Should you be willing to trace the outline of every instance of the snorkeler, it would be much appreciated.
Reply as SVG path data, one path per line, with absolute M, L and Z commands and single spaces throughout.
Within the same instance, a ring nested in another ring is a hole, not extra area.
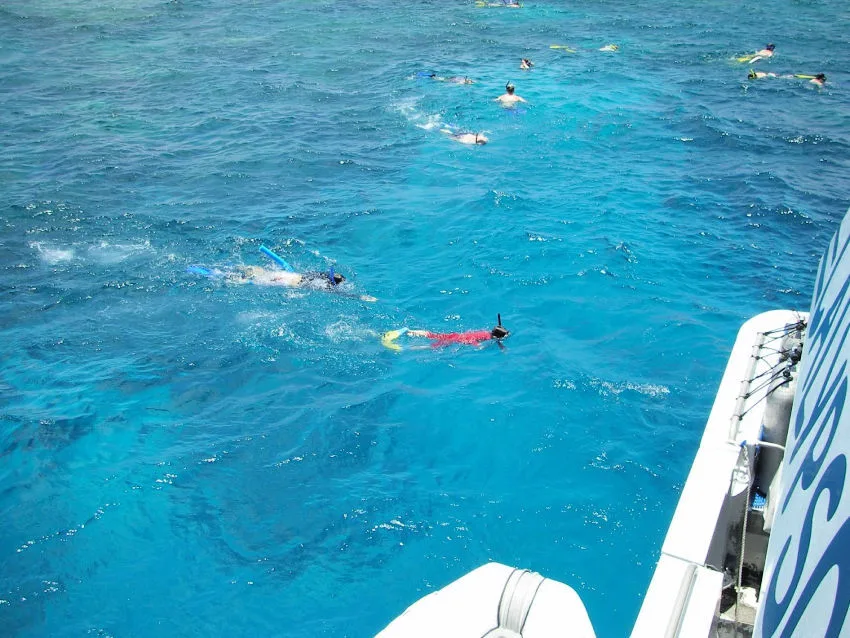
M 441 132 L 449 136 L 453 140 L 466 145 L 483 145 L 488 143 L 489 139 L 481 133 L 461 132 L 456 129 L 449 126 L 441 129 Z
M 336 273 L 332 267 L 327 271 L 314 271 L 299 273 L 287 270 L 269 269 L 257 266 L 239 266 L 234 268 L 226 274 L 226 280 L 231 283 L 240 284 L 250 284 L 270 286 L 281 286 L 291 288 L 306 288 L 336 292 L 341 292 L 338 288 L 346 279 L 341 273 Z M 374 302 L 378 300 L 372 296 L 342 293 L 365 302 Z
M 417 338 L 423 338 L 431 340 L 430 347 L 437 348 L 452 345 L 472 345 L 478 347 L 489 341 L 494 340 L 501 344 L 501 340 L 509 336 L 510 332 L 502 326 L 500 314 L 498 320 L 497 326 L 489 330 L 475 330 L 463 332 L 445 333 L 437 333 L 425 330 L 412 330 L 405 328 L 385 332 L 381 340 L 383 345 L 390 349 L 398 351 L 402 350 L 402 346 L 395 342 L 402 335 Z M 413 346 L 413 348 L 420 348 L 424 346 Z
M 608 44 L 598 49 L 599 51 L 604 52 L 615 52 L 619 50 L 619 46 L 616 44 Z
M 813 84 L 819 87 L 823 87 L 826 82 L 826 76 L 822 73 L 817 73 L 814 77 L 801 75 L 794 75 L 798 78 L 809 79 L 811 84 Z
M 367 302 L 376 302 L 377 298 L 367 295 L 359 295 L 340 291 L 338 287 L 345 281 L 345 276 L 335 272 L 333 267 L 326 271 L 314 271 L 303 273 L 295 272 L 287 261 L 263 245 L 259 251 L 279 265 L 281 269 L 268 269 L 257 266 L 243 266 L 229 267 L 225 269 L 211 268 L 195 265 L 187 267 L 187 272 L 213 279 L 223 279 L 229 283 L 240 284 L 251 284 L 271 286 L 280 286 L 292 288 L 301 287 L 332 291 Z
M 515 88 L 512 82 L 508 82 L 505 87 L 506 93 L 494 99 L 494 101 L 498 101 L 503 107 L 511 107 L 521 102 L 526 103 L 527 101 L 521 97 L 515 94 Z
M 531 60 L 524 58 L 521 60 L 520 69 L 523 70 L 530 70 L 534 65 L 534 64 Z
M 761 79 L 769 77 L 774 78 L 783 77 L 775 73 L 759 72 L 751 69 L 748 74 L 748 79 Z M 788 77 L 794 77 L 792 76 L 785 76 Z
M 770 43 L 763 49 L 752 54 L 744 56 L 738 57 L 737 60 L 739 62 L 752 64 L 760 60 L 769 58 L 774 55 L 775 45 Z
M 469 85 L 474 84 L 474 80 L 468 77 L 462 76 L 453 76 L 447 77 L 437 76 L 436 74 L 432 74 L 428 77 L 435 81 L 446 82 L 456 84 L 460 84 Z
M 522 4 L 517 0 L 503 0 L 503 2 L 487 2 L 483 0 L 476 0 L 475 6 L 480 8 L 484 7 L 515 8 L 521 8 Z
M 810 81 L 808 82 L 822 88 L 826 82 L 826 78 L 825 74 L 821 73 L 814 75 L 799 74 L 787 75 L 781 75 L 770 72 L 758 72 L 751 69 L 748 74 L 748 79 L 778 78 L 797 79 L 805 79 Z
M 468 145 L 483 145 L 488 143 L 489 139 L 481 133 L 451 133 L 449 132 L 451 139 L 460 143 Z

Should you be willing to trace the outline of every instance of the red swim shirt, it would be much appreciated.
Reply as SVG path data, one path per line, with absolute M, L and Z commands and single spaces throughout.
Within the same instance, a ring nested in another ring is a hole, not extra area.
M 475 331 L 449 333 L 438 333 L 428 332 L 426 336 L 433 341 L 432 347 L 441 347 L 453 344 L 478 345 L 482 342 L 492 339 L 491 330 L 477 330 Z

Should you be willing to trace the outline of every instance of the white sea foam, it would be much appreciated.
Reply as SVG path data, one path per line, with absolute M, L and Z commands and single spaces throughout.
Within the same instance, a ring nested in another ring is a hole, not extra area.
M 113 264 L 122 262 L 132 257 L 146 253 L 152 253 L 153 250 L 148 239 L 143 241 L 134 243 L 111 243 L 107 241 L 102 241 L 95 245 L 89 247 L 87 252 L 91 260 L 103 264 Z
M 433 130 L 445 126 L 440 114 L 429 114 L 421 112 L 418 108 L 418 104 L 419 98 L 405 98 L 394 103 L 394 108 L 412 124 L 424 130 Z
M 31 242 L 30 247 L 37 251 L 43 262 L 53 264 L 70 261 L 75 258 L 75 251 L 72 249 L 47 246 L 39 242 Z
M 602 396 L 616 396 L 628 392 L 635 392 L 652 397 L 659 397 L 669 395 L 670 391 L 666 386 L 655 384 L 636 384 L 628 382 L 616 383 L 595 379 L 590 382 L 591 386 L 597 389 Z

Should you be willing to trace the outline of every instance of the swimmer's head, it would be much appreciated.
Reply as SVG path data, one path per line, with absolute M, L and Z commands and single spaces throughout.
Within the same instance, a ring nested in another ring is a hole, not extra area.
M 243 279 L 252 279 L 255 275 L 255 268 L 251 266 L 247 266 L 241 270 L 241 275 Z
M 515 89 L 515 87 L 512 82 L 508 82 L 505 87 L 506 90 L 508 94 L 513 94 Z
M 325 275 L 330 286 L 335 286 L 340 284 L 345 281 L 345 277 L 340 274 L 335 272 L 332 266 Z
M 495 339 L 502 339 L 508 336 L 510 332 L 502 326 L 500 313 L 497 317 L 498 322 L 496 327 L 491 330 L 491 337 Z
M 771 43 L 770 43 L 765 46 L 766 50 L 770 51 L 774 51 L 775 47 L 775 44 Z
M 825 74 L 821 73 L 819 73 L 815 75 L 815 79 L 821 82 L 825 82 L 826 81 L 826 77 Z
M 476 133 L 475 136 L 475 144 L 479 144 L 482 145 L 488 143 L 488 138 L 482 134 Z
M 757 77 L 757 75 L 755 71 L 754 70 L 750 70 L 748 74 L 748 79 L 756 79 Z
M 345 276 L 335 272 L 332 266 L 328 271 L 316 271 L 305 273 L 304 278 L 309 285 L 315 287 L 333 287 L 338 285 L 345 281 Z

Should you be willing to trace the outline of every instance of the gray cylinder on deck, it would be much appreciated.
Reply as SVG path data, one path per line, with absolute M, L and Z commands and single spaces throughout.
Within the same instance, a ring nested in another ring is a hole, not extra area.
M 797 381 L 797 376 L 795 372 L 787 371 L 790 376 L 780 375 L 770 384 L 766 401 L 763 422 L 762 440 L 784 446 L 786 442 Z M 784 454 L 782 450 L 768 447 L 761 447 L 757 458 L 755 488 L 765 495 L 783 458 Z

